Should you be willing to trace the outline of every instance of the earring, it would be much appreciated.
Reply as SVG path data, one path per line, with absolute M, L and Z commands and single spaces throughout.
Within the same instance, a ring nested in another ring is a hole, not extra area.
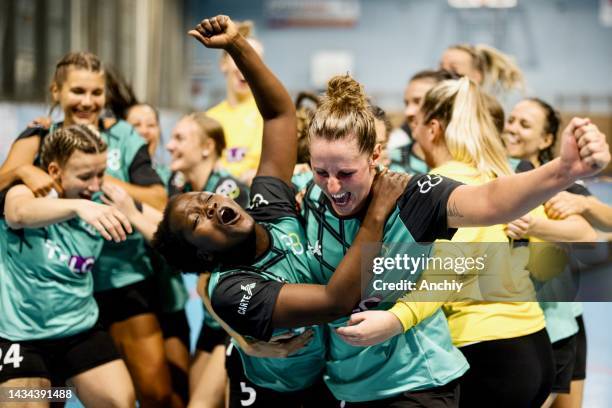
M 209 155 L 209 151 L 207 150 L 203 150 L 202 152 L 202 156 L 203 158 L 207 158 Z

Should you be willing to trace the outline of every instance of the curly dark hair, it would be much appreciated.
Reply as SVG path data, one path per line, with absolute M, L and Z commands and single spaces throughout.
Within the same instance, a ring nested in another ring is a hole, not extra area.
M 151 243 L 152 248 L 164 257 L 164 258 L 170 266 L 185 272 L 201 273 L 202 272 L 211 271 L 215 265 L 210 259 L 206 259 L 198 248 L 186 240 L 180 231 L 175 230 L 171 225 L 171 214 L 177 202 L 177 198 L 181 195 L 174 195 L 169 201 L 164 211 L 162 220 L 160 223 Z

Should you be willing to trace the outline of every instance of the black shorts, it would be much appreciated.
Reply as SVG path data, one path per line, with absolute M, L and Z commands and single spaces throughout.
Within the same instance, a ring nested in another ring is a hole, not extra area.
M 558 341 L 552 344 L 555 367 L 555 376 L 552 389 L 552 393 L 564 393 L 566 394 L 570 392 L 570 386 L 574 372 L 576 359 L 577 333 L 567 338 Z
M 304 390 L 293 392 L 280 392 L 259 386 L 251 382 L 244 373 L 243 368 L 242 361 L 238 352 L 233 344 L 229 343 L 226 350 L 226 368 L 229 380 L 229 408 L 240 408 L 244 407 L 255 408 L 263 407 L 304 408 L 316 408 L 339 407 L 341 402 L 335 399 L 321 378 L 318 382 Z
M 209 327 L 203 322 L 196 344 L 196 350 L 210 353 L 216 347 L 220 345 L 226 345 L 229 340 L 229 336 L 224 330 L 220 328 L 218 329 Z
M 164 313 L 166 312 L 158 313 L 158 318 L 164 339 L 177 338 L 183 343 L 188 351 L 190 348 L 190 330 L 185 309 L 178 310 L 180 311 Z
M 579 331 L 576 335 L 576 356 L 572 378 L 572 381 L 586 380 L 586 372 L 587 350 L 587 341 L 585 328 L 582 314 L 576 318 L 579 327 Z
M 510 408 L 521 407 L 539 407 L 545 402 L 551 391 L 555 371 L 551 344 L 546 330 L 542 329 L 536 333 L 514 338 L 484 341 L 469 345 L 460 348 L 470 365 L 469 370 L 459 379 L 461 388 L 460 397 L 460 407 L 506 407 Z
M 141 314 L 155 313 L 159 311 L 158 304 L 156 300 L 157 296 L 153 278 L 147 278 L 147 279 L 122 287 L 94 293 L 100 312 L 99 321 L 106 330 L 114 323 L 120 322 Z
M 364 408 L 385 408 L 389 407 L 398 408 L 455 408 L 459 407 L 459 381 L 455 380 L 442 386 L 419 391 L 415 391 L 405 392 L 394 397 L 385 399 L 365 402 L 346 402 L 342 407 L 349 408 L 357 407 Z
M 44 340 L 12 341 L 0 337 L 0 349 L 2 353 L 4 362 L 0 369 L 0 383 L 16 378 L 25 378 L 40 377 L 49 379 L 54 383 L 63 383 L 68 379 L 98 366 L 121 358 L 109 334 L 97 325 L 87 331 L 68 337 L 57 339 Z M 10 348 L 13 356 L 22 357 L 18 363 L 7 363 L 5 358 Z

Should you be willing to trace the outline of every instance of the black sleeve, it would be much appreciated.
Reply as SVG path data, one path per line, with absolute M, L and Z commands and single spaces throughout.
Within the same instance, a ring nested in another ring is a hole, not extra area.
M 525 160 L 521 160 L 517 166 L 516 167 L 515 171 L 516 173 L 520 173 L 528 171 L 535 169 L 534 165 L 529 161 Z
M 273 334 L 272 318 L 274 307 L 283 283 L 265 278 L 258 274 L 250 272 L 236 272 L 222 278 L 215 288 L 211 297 L 211 303 L 216 314 L 232 328 L 240 334 L 250 336 L 259 340 L 268 341 Z
M 261 176 L 254 179 L 250 190 L 251 202 L 247 209 L 256 221 L 273 221 L 281 217 L 287 217 L 287 216 L 299 218 L 297 210 L 297 204 L 295 200 L 295 192 L 293 188 L 278 178 L 266 176 Z
M 156 171 L 153 169 L 151 159 L 146 146 L 144 144 L 135 155 L 129 168 L 129 173 L 130 183 L 142 186 L 149 186 L 159 184 L 163 186 L 163 183 Z
M 455 188 L 459 187 L 462 183 L 434 174 L 414 175 L 409 182 L 406 190 L 398 202 L 398 206 L 400 210 L 400 217 L 416 242 L 432 242 L 437 239 L 451 239 L 455 232 L 456 228 L 449 228 L 447 222 L 447 203 L 450 195 Z
M 565 190 L 566 191 L 570 193 L 576 194 L 584 196 L 591 196 L 592 194 L 587 188 L 580 184 L 576 183 L 574 183 L 574 184 Z
M 41 144 L 42 146 L 42 141 L 47 134 L 48 136 L 49 131 L 50 130 L 46 128 L 41 126 L 36 125 L 38 126 L 29 127 L 24 130 L 16 139 L 16 140 L 27 139 L 27 138 L 37 136 L 41 138 Z

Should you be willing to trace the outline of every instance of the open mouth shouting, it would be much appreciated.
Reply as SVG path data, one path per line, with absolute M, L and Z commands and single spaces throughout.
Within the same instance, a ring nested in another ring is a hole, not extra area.
M 232 225 L 236 223 L 240 218 L 240 213 L 232 208 L 228 206 L 222 206 L 216 212 L 219 222 L 224 225 Z
M 342 207 L 346 206 L 349 202 L 351 197 L 351 193 L 349 192 L 343 192 L 345 193 L 332 194 L 330 195 L 332 200 L 334 204 L 340 207 Z

